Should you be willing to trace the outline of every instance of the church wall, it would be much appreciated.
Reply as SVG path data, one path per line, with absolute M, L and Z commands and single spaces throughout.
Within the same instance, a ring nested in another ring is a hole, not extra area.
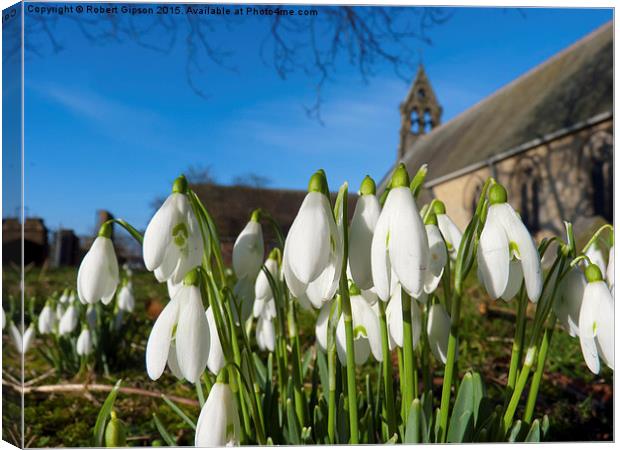
M 493 174 L 508 190 L 510 203 L 521 215 L 528 228 L 539 238 L 549 235 L 564 235 L 563 218 L 573 223 L 577 233 L 588 228 L 595 215 L 611 222 L 613 215 L 613 149 L 613 124 L 611 119 L 562 137 L 496 163 L 493 168 L 484 167 L 432 187 L 433 196 L 444 201 L 448 213 L 460 228 L 464 229 L 470 219 L 481 188 L 486 178 Z

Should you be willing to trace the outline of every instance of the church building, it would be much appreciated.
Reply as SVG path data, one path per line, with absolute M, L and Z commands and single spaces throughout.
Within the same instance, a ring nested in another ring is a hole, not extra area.
M 429 76 L 422 65 L 400 107 L 401 119 L 400 138 L 396 164 L 404 162 L 412 176 L 423 163 L 429 164 L 422 203 L 436 197 L 444 201 L 448 213 L 463 230 L 470 219 L 482 186 L 487 177 L 493 176 L 508 189 L 510 202 L 534 236 L 564 235 L 563 219 L 572 222 L 577 233 L 589 231 L 596 222 L 613 222 L 613 25 L 608 23 L 502 88 L 451 120 L 442 124 L 441 93 L 433 90 Z M 385 188 L 391 169 L 380 184 Z

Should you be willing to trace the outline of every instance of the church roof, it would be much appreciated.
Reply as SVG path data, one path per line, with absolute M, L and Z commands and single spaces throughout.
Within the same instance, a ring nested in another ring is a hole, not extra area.
M 428 163 L 427 184 L 432 185 L 443 179 L 474 170 L 492 159 L 498 160 L 528 148 L 526 144 L 544 141 L 551 135 L 557 136 L 559 130 L 565 130 L 611 116 L 613 109 L 613 29 L 611 21 L 510 83 L 453 119 L 435 128 L 429 133 L 421 136 L 410 145 L 403 158 L 411 174 L 422 164 Z

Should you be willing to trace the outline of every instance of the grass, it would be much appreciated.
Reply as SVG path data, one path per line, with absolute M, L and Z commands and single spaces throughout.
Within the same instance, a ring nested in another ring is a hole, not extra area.
M 612 414 L 613 408 L 612 371 L 606 368 L 599 377 L 591 374 L 583 362 L 579 342 L 558 329 L 554 334 L 536 411 L 536 418 L 548 413 L 551 423 L 549 440 L 565 441 L 612 440 Z M 147 378 L 144 362 L 144 349 L 154 318 L 167 301 L 165 284 L 157 284 L 151 273 L 135 273 L 133 279 L 136 302 L 136 310 L 133 316 L 131 342 L 123 342 L 121 363 L 109 377 L 94 373 L 72 374 L 53 374 L 35 384 L 81 383 L 87 380 L 111 385 L 122 377 L 124 385 L 196 399 L 193 386 L 177 380 L 167 371 L 156 383 Z M 515 311 L 515 302 L 490 301 L 475 281 L 469 279 L 463 304 L 459 359 L 459 379 L 468 369 L 481 372 L 489 391 L 498 393 L 506 382 L 514 325 L 508 316 L 502 318 L 480 313 L 481 305 Z M 92 446 L 92 430 L 101 404 L 107 393 L 95 393 L 88 395 L 68 393 L 32 394 L 25 395 L 25 442 L 28 447 L 51 447 L 60 446 L 83 447 Z M 132 446 L 158 445 L 162 440 L 151 418 L 154 411 L 180 445 L 193 445 L 193 433 L 161 399 L 120 394 L 116 403 L 117 414 L 127 425 L 128 444 Z M 32 268 L 26 274 L 26 324 L 31 321 L 31 311 L 39 311 L 50 293 L 75 285 L 75 269 L 44 270 Z M 18 444 L 19 430 L 16 420 L 20 417 L 21 400 L 19 395 L 8 386 L 3 386 L 3 438 Z M 49 337 L 38 336 L 34 345 L 25 357 L 25 381 L 49 372 L 50 367 L 36 347 L 52 345 Z M 4 275 L 3 291 L 4 311 L 16 311 L 18 294 L 17 272 L 9 270 Z M 313 346 L 316 313 L 303 311 L 299 315 L 302 353 Z M 4 349 L 3 372 L 19 379 L 19 358 L 5 332 L 3 338 Z M 358 373 L 358 387 L 363 388 L 362 374 L 369 374 L 373 381 L 377 375 L 377 362 L 369 361 Z M 435 362 L 435 397 L 440 395 L 443 366 Z M 193 419 L 198 418 L 199 408 L 182 405 L 182 409 Z

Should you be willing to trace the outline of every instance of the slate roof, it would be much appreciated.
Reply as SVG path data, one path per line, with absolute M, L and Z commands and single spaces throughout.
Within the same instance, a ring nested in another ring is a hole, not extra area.
M 453 119 L 437 127 L 412 143 L 405 154 L 404 161 L 412 175 L 423 162 L 428 164 L 427 184 L 441 177 L 448 177 L 455 172 L 505 153 L 524 144 L 559 130 L 570 128 L 601 115 L 611 116 L 613 109 L 613 23 L 609 22 L 574 44 L 510 83 Z

